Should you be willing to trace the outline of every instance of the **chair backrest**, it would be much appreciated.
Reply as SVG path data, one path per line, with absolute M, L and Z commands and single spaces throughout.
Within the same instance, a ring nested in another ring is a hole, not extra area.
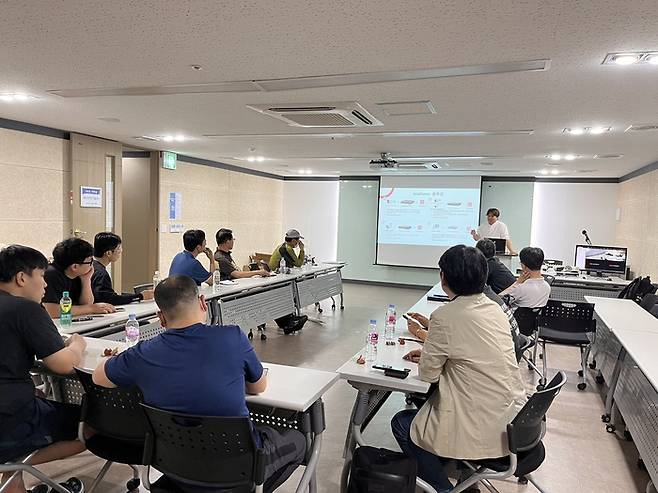
M 143 404 L 150 426 L 150 431 L 147 437 L 145 451 L 146 462 L 170 478 L 194 485 L 214 487 L 218 489 L 225 488 L 251 487 L 263 483 L 264 475 L 264 451 L 256 447 L 253 434 L 253 425 L 248 417 L 209 417 L 189 415 L 162 410 Z
M 146 290 L 152 290 L 153 288 L 153 283 L 143 283 L 145 284 L 140 284 L 133 287 L 135 294 L 139 294 Z
M 640 303 L 640 306 L 644 309 L 650 312 L 658 302 L 658 295 L 649 293 L 643 296 Z
M 543 277 L 549 286 L 553 286 L 552 285 L 555 279 L 555 276 L 550 275 L 546 274 L 542 274 Z
M 550 382 L 544 390 L 534 393 L 519 412 L 508 427 L 508 443 L 510 450 L 515 453 L 529 450 L 536 446 L 541 440 L 545 432 L 545 416 L 553 401 L 567 381 L 566 374 L 560 370 Z
M 255 252 L 254 254 L 250 256 L 250 259 L 255 262 L 263 261 L 267 263 L 269 263 L 269 262 L 271 258 L 271 254 L 265 253 L 261 253 Z
M 542 310 L 538 317 L 538 324 L 540 328 L 547 328 L 558 331 L 575 333 L 594 332 L 597 327 L 593 318 L 594 310 L 594 305 L 583 302 L 572 302 L 549 300 L 547 304 Z
M 537 320 L 542 308 L 537 308 L 519 307 L 514 312 L 514 317 L 516 320 L 519 327 L 519 332 L 526 336 L 532 336 L 537 328 Z
M 99 434 L 120 440 L 144 441 L 149 427 L 143 410 L 140 405 L 143 397 L 138 387 L 122 388 L 104 388 L 93 383 L 91 373 L 76 369 L 77 374 L 85 392 L 82 398 L 81 420 L 93 428 Z

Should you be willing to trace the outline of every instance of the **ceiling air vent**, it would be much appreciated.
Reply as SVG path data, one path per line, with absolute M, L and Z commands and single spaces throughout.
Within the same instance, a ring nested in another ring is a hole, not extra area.
M 272 105 L 247 105 L 247 107 L 261 113 L 281 120 L 292 126 L 309 128 L 316 127 L 365 127 L 380 126 L 384 124 L 367 112 L 358 102 L 342 102 L 338 103 L 320 103 L 313 105 L 306 103 L 302 104 Z

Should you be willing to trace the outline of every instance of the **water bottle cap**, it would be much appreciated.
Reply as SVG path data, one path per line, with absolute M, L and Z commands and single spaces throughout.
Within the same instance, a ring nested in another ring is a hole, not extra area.
M 159 271 L 156 270 L 155 273 L 155 275 L 159 275 Z
M 377 322 L 377 321 L 373 319 L 371 319 L 370 322 L 370 324 L 375 324 L 376 326 Z
M 69 296 L 69 291 L 64 291 L 63 293 L 63 297 L 65 297 Z
M 129 315 L 129 320 L 136 320 L 136 315 L 132 313 L 130 314 Z
M 395 308 L 395 305 L 393 304 L 389 304 L 388 307 L 391 308 Z

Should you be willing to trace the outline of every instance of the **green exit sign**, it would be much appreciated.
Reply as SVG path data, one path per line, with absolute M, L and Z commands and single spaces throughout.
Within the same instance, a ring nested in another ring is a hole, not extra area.
M 177 166 L 177 154 L 172 152 L 163 151 L 162 156 L 162 168 L 168 169 L 175 170 Z

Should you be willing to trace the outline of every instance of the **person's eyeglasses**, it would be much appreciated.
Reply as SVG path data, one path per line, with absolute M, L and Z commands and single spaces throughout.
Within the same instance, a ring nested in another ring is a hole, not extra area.
M 93 260 L 88 261 L 78 262 L 79 265 L 91 265 L 93 264 Z

